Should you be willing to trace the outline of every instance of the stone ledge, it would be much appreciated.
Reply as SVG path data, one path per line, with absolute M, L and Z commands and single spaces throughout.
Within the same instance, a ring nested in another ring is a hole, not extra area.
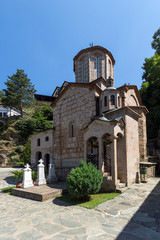
M 67 191 L 65 183 L 58 183 L 56 184 L 50 185 L 46 185 L 36 186 L 24 189 L 20 188 L 13 188 L 12 190 L 12 194 L 15 196 L 21 197 L 33 200 L 40 201 L 44 201 L 59 195 Z

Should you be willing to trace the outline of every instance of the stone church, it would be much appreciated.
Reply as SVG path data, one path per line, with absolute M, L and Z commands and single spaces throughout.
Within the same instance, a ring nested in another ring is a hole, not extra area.
M 56 173 L 60 181 L 65 178 L 71 169 L 79 165 L 79 161 L 91 162 L 102 172 L 104 179 L 104 184 L 107 186 L 117 187 L 121 184 L 128 186 L 138 180 L 140 168 L 140 161 L 145 161 L 146 157 L 146 115 L 149 111 L 142 104 L 140 96 L 136 85 L 126 85 L 116 88 L 114 86 L 114 70 L 115 60 L 111 53 L 107 49 L 100 46 L 93 46 L 82 50 L 73 58 L 74 64 L 75 82 L 64 82 L 61 87 L 57 87 L 52 94 L 53 100 L 51 105 L 53 108 L 53 121 L 54 125 L 53 129 L 31 136 L 31 161 L 32 165 L 36 165 L 41 157 L 45 162 L 46 168 L 51 157 L 55 163 Z

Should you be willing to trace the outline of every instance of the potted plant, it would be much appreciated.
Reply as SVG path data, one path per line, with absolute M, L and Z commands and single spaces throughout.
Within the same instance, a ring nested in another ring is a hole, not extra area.
M 12 180 L 15 181 L 16 181 L 16 187 L 21 187 L 22 183 L 23 175 L 23 171 L 22 170 L 20 171 L 12 171 L 11 173 L 15 175 L 13 177 L 12 175 Z

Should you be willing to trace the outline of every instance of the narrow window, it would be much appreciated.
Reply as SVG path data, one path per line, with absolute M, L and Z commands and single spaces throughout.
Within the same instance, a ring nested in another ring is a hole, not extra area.
M 115 96 L 113 95 L 111 95 L 111 105 L 115 105 Z
M 2 117 L 2 112 L 0 112 L 0 117 Z
M 48 136 L 44 139 L 47 141 L 49 141 L 49 137 Z
M 107 96 L 105 96 L 104 99 L 104 106 L 107 106 Z
M 97 74 L 97 78 L 99 78 L 99 57 L 96 58 L 96 62 Z
M 72 123 L 71 128 L 71 136 L 74 137 L 74 127 Z
M 38 139 L 37 142 L 37 146 L 40 146 L 40 139 Z

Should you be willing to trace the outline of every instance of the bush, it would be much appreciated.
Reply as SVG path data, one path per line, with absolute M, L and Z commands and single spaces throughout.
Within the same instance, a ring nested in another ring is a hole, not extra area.
M 70 174 L 68 175 L 66 183 L 67 183 L 67 189 L 72 198 L 84 198 L 92 194 L 98 193 L 101 187 L 102 181 L 103 180 L 102 173 L 91 163 L 86 164 L 84 161 L 81 161 L 79 167 L 76 168 L 71 170 Z
M 28 140 L 25 147 L 22 157 L 23 162 L 26 163 L 30 163 L 31 161 L 31 141 L 29 138 Z

